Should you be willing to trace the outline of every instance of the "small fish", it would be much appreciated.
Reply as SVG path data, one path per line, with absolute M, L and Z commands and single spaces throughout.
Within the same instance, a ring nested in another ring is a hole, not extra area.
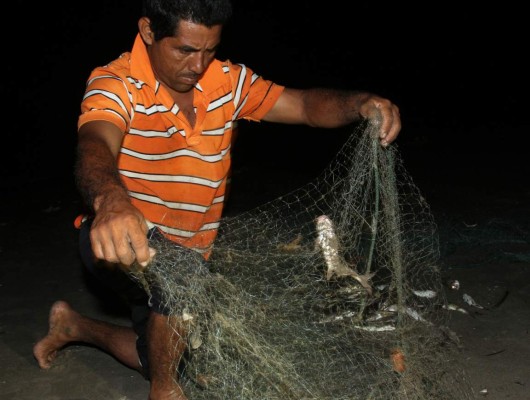
M 199 348 L 202 344 L 203 342 L 198 331 L 193 331 L 189 336 L 188 340 L 190 348 L 193 350 L 195 350 Z
M 421 290 L 423 291 L 417 290 L 413 290 L 413 293 L 417 296 L 423 298 L 433 298 L 437 296 L 437 294 L 435 291 L 429 290 Z
M 281 251 L 290 252 L 294 252 L 299 251 L 303 248 L 301 244 L 303 238 L 301 234 L 298 234 L 292 241 L 286 244 L 280 244 L 276 247 Z
M 349 267 L 339 254 L 339 241 L 335 233 L 333 223 L 327 215 L 322 215 L 316 218 L 316 228 L 317 234 L 316 244 L 321 249 L 328 268 L 326 274 L 326 279 L 329 280 L 334 276 L 341 277 L 350 276 L 357 280 L 367 291 L 371 295 L 373 291 L 369 281 L 375 274 L 366 274 L 362 275 L 353 269 Z
M 361 330 L 372 332 L 379 332 L 392 331 L 396 329 L 395 327 L 391 325 L 375 326 L 354 325 L 354 328 Z
M 484 309 L 484 307 L 477 303 L 475 301 L 470 295 L 466 294 L 463 295 L 463 300 L 468 304 L 471 306 L 481 309 Z
M 354 318 L 357 313 L 352 311 L 348 311 L 340 315 L 334 315 L 320 321 L 318 322 L 322 324 L 324 323 L 327 323 L 339 321 L 349 318 Z
M 420 313 L 413 309 L 409 307 L 401 307 L 401 311 L 405 312 L 408 315 L 412 318 L 417 321 L 425 322 L 429 322 L 427 320 L 420 315 Z M 396 304 L 394 304 L 385 308 L 384 311 L 391 312 L 396 312 L 396 313 L 400 310 Z
M 468 311 L 454 304 L 446 304 L 448 305 L 444 305 L 443 308 L 452 311 L 457 311 L 464 314 L 468 314 Z

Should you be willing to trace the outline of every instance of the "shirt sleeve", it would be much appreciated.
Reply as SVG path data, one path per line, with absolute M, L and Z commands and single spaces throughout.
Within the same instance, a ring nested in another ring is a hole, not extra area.
M 91 74 L 88 81 L 81 105 L 81 113 L 78 119 L 78 129 L 84 124 L 91 121 L 102 120 L 110 122 L 116 125 L 124 132 L 128 129 L 131 120 L 132 108 L 130 99 L 131 95 L 123 78 L 102 68 L 97 68 Z
M 237 119 L 245 119 L 255 121 L 260 121 L 274 105 L 284 90 L 284 86 L 275 83 L 265 79 L 248 68 L 243 64 L 233 64 L 228 61 L 233 87 L 233 91 L 236 114 Z

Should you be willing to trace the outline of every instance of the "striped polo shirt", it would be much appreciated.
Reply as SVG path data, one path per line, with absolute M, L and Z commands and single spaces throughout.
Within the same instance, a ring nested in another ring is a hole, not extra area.
M 229 61 L 214 60 L 194 88 L 194 108 L 196 115 L 196 126 L 191 126 L 170 95 L 156 79 L 152 70 L 145 45 L 138 34 L 131 52 L 124 53 L 117 59 L 105 66 L 96 68 L 89 77 L 81 106 L 78 128 L 89 121 L 105 120 L 115 124 L 124 132 L 124 139 L 117 161 L 119 172 L 134 205 L 169 239 L 199 252 L 208 258 L 220 223 L 231 160 L 232 132 L 238 118 L 259 121 L 270 109 L 283 91 L 283 86 L 264 79 L 242 64 L 234 64 Z

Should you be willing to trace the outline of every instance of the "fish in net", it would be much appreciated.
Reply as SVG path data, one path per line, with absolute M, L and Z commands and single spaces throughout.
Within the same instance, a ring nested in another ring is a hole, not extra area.
M 474 395 L 459 361 L 459 347 L 446 327 L 447 305 L 440 273 L 437 227 L 429 206 L 403 165 L 397 146 L 381 147 L 377 138 L 377 125 L 366 121 L 356 126 L 329 166 L 311 182 L 256 208 L 222 219 L 213 251 L 207 264 L 198 253 L 159 238 L 150 242 L 157 253 L 151 265 L 138 276 L 146 288 L 160 288 L 164 302 L 172 317 L 187 329 L 187 350 L 178 367 L 179 381 L 190 399 L 268 399 L 288 400 L 395 399 L 471 399 Z

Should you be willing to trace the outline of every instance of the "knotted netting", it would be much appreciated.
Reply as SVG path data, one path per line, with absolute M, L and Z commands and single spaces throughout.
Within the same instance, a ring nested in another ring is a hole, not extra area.
M 334 399 L 467 399 L 473 396 L 458 360 L 458 348 L 445 325 L 447 316 L 445 296 L 440 274 L 437 228 L 428 204 L 405 169 L 395 143 L 384 149 L 376 138 L 377 125 L 367 122 L 357 126 L 328 167 L 311 182 L 254 209 L 223 219 L 212 255 L 206 265 L 198 254 L 161 240 L 151 244 L 158 251 L 154 261 L 144 274 L 146 284 L 160 286 L 172 319 L 187 329 L 188 349 L 179 366 L 180 381 L 189 399 L 279 399 Z

